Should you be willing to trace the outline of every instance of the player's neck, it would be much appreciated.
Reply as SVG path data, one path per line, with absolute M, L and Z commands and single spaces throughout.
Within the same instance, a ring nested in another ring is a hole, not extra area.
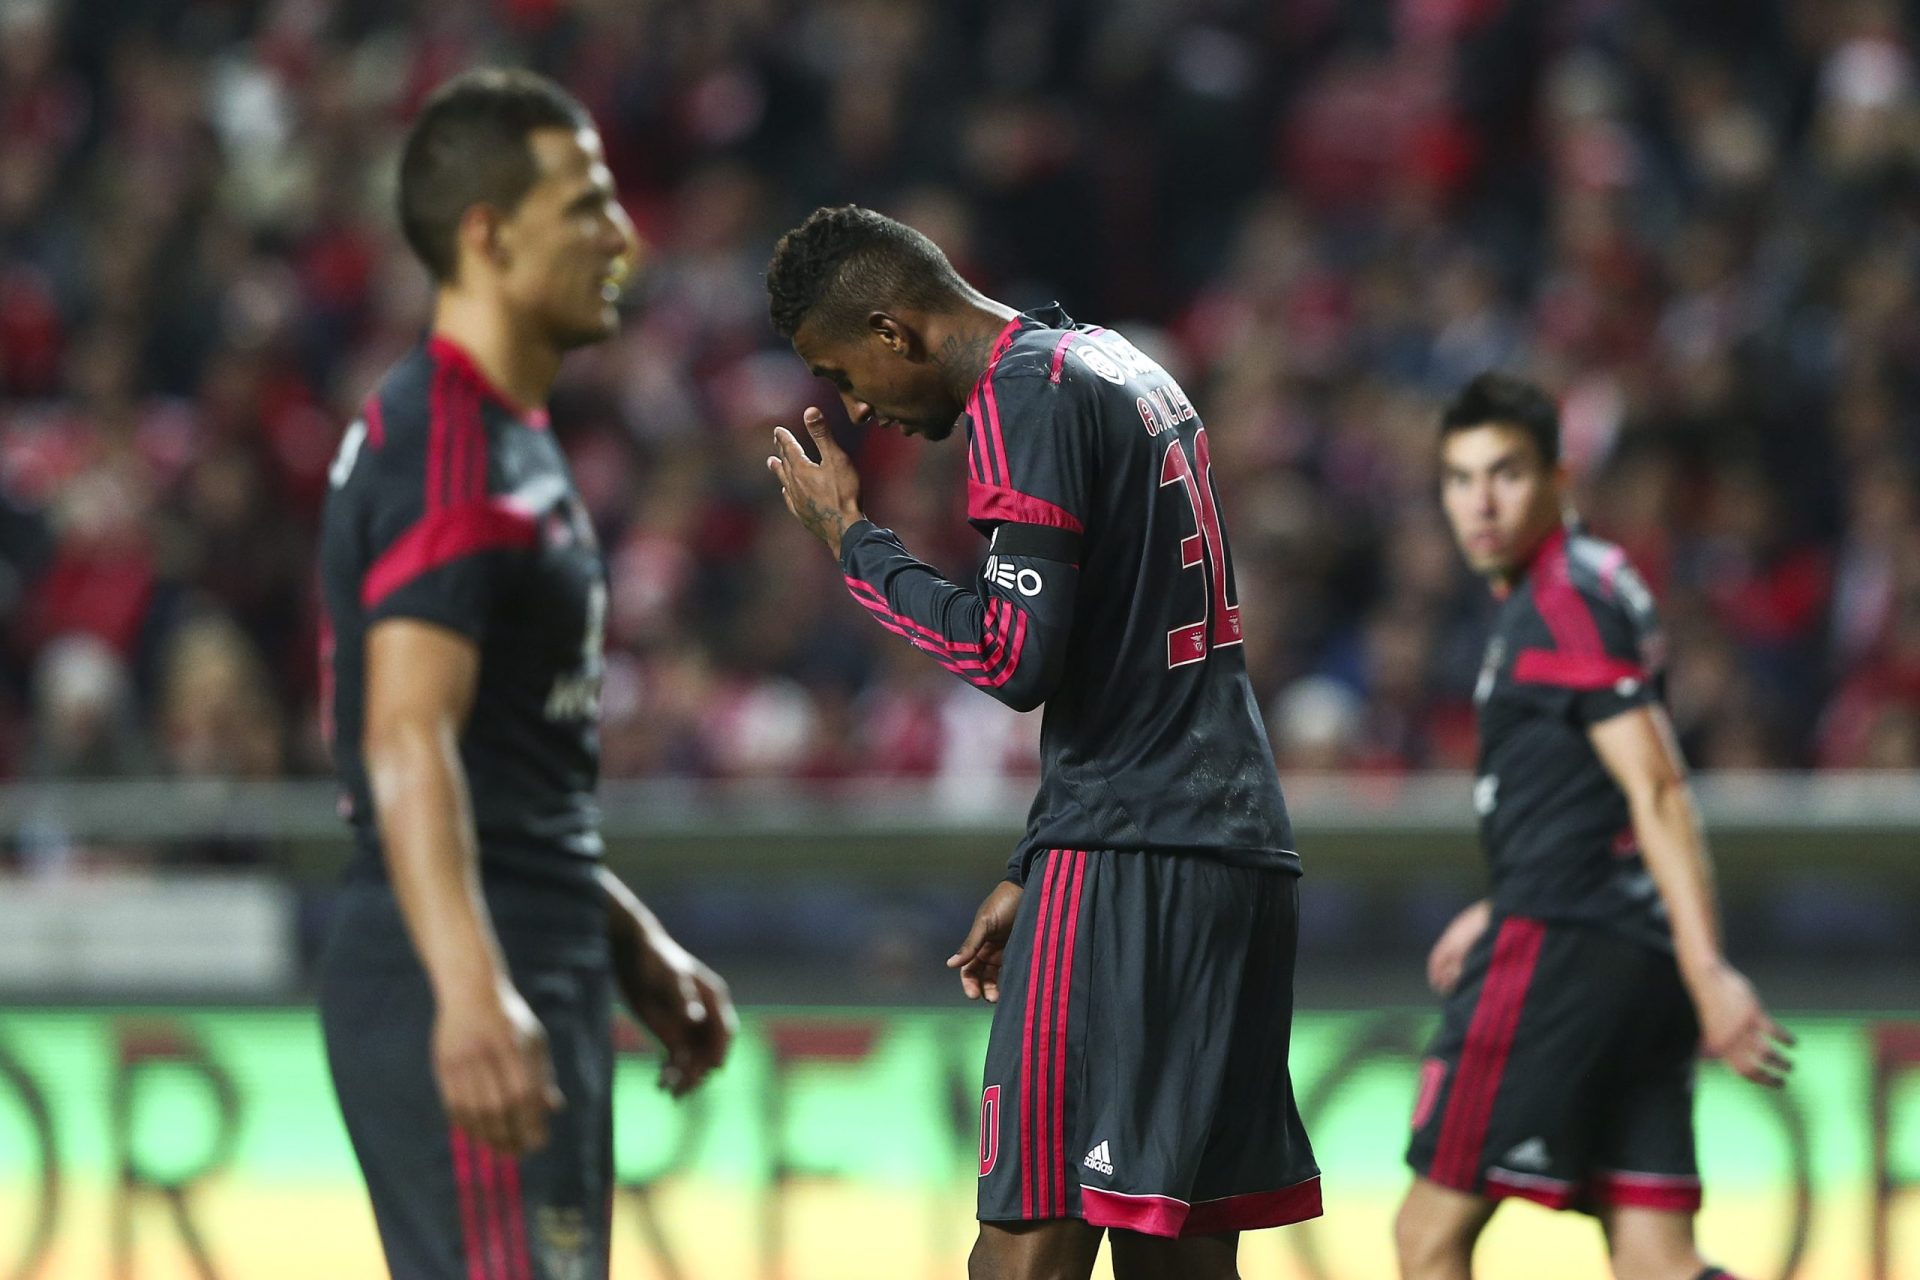
M 1546 525 L 1532 542 L 1516 564 L 1504 571 L 1490 576 L 1496 596 L 1503 598 L 1529 576 L 1550 546 L 1565 536 L 1570 513 L 1556 513 L 1553 523 Z
M 431 331 L 463 348 L 488 381 L 517 405 L 527 410 L 543 408 L 559 369 L 563 352 L 554 344 L 515 326 L 510 311 L 489 299 L 454 288 L 442 288 L 437 297 Z
M 977 294 L 956 309 L 928 322 L 927 337 L 930 361 L 939 370 L 943 388 L 957 403 L 964 403 L 990 362 L 995 344 L 1007 325 L 1018 313 L 1015 309 Z

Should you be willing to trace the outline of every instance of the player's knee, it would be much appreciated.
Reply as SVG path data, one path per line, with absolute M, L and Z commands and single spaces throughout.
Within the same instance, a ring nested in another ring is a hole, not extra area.
M 1432 1275 L 1451 1275 L 1459 1271 L 1470 1258 L 1475 1234 L 1469 1227 L 1425 1210 L 1411 1195 L 1401 1206 L 1394 1223 L 1394 1243 L 1402 1275 L 1407 1280 L 1417 1280 Z
M 1698 1280 L 1706 1265 L 1688 1241 L 1617 1237 L 1609 1241 L 1610 1264 L 1615 1280 Z
M 1012 1230 L 1001 1230 L 983 1222 L 968 1260 L 968 1280 L 1087 1280 L 1091 1273 L 1100 1238 L 1099 1232 L 1076 1220 L 1063 1219 L 1031 1224 Z
M 976 1239 L 968 1259 L 968 1280 L 1007 1280 L 999 1259 L 983 1231 Z
M 1108 1235 L 1114 1280 L 1241 1280 L 1237 1268 L 1238 1235 L 1201 1236 L 1173 1239 L 1114 1229 Z
M 990 1233 L 983 1229 L 977 1237 L 968 1259 L 968 1280 L 1053 1280 L 1051 1275 L 1033 1249 L 1021 1247 L 1020 1238 L 1000 1233 Z

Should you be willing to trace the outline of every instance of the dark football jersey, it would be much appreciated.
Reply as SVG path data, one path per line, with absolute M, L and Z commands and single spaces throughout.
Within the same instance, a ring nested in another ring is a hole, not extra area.
M 892 533 L 863 520 L 843 539 L 842 566 L 851 593 L 884 625 L 990 695 L 1022 711 L 1044 704 L 1041 784 L 1009 873 L 1022 883 L 1031 856 L 1048 848 L 1180 851 L 1250 866 L 1300 870 L 1272 753 L 1247 673 L 1231 555 L 1218 514 L 1207 433 L 1189 398 L 1162 368 L 1112 331 L 1074 325 L 1057 307 L 1018 316 L 1003 330 L 966 409 L 969 518 L 992 543 L 972 587 L 957 586 L 911 555 Z
M 474 640 L 481 653 L 476 696 L 460 742 L 490 906 L 503 929 L 522 911 L 541 929 L 565 928 L 570 919 L 603 936 L 606 909 L 595 878 L 602 849 L 594 794 L 598 769 L 598 709 L 606 583 L 592 528 L 543 411 L 521 411 L 490 385 L 463 350 L 435 336 L 393 367 L 342 440 L 323 517 L 321 563 L 326 620 L 323 659 L 331 743 L 358 849 L 351 876 L 386 876 L 362 754 L 365 638 L 382 618 L 413 618 L 448 628 Z
M 1473 798 L 1490 864 L 1494 909 L 1501 914 L 1594 923 L 1656 946 L 1671 947 L 1663 902 L 1639 855 L 1625 796 L 1602 764 L 1587 735 L 1588 726 L 1663 698 L 1664 646 L 1651 595 L 1620 549 L 1574 530 L 1558 530 L 1541 546 L 1499 610 L 1475 691 L 1480 727 L 1480 759 Z

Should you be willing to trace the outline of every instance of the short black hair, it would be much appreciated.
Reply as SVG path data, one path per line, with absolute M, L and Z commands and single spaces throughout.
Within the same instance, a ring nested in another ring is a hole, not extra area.
M 1477 376 L 1461 390 L 1442 412 L 1440 436 L 1443 441 L 1455 432 L 1491 424 L 1519 427 L 1535 442 L 1544 463 L 1550 467 L 1560 461 L 1560 429 L 1558 408 L 1552 397 L 1536 383 L 1490 370 Z
M 826 332 L 844 336 L 858 332 L 870 311 L 898 307 L 937 311 L 971 292 L 940 248 L 920 232 L 870 209 L 850 205 L 819 208 L 797 227 L 784 234 L 777 243 L 766 276 L 771 320 L 777 332 L 788 340 L 811 318 L 823 324 Z
M 405 141 L 398 184 L 399 218 L 407 242 L 437 283 L 451 282 L 457 267 L 457 236 L 460 219 L 475 204 L 488 204 L 506 213 L 515 209 L 538 178 L 527 134 L 540 128 L 591 129 L 591 117 L 580 102 L 548 78 L 523 69 L 483 68 L 461 74 L 433 91 L 413 124 Z

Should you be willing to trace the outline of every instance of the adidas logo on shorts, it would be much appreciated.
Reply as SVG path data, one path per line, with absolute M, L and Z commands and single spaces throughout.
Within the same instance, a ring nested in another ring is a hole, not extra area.
M 1536 1171 L 1544 1171 L 1550 1168 L 1552 1163 L 1546 1143 L 1540 1137 L 1534 1137 L 1513 1148 L 1505 1157 L 1505 1162 L 1518 1169 Z
M 1083 1162 L 1085 1166 L 1104 1175 L 1112 1175 L 1114 1169 L 1111 1159 L 1109 1143 L 1103 1140 L 1087 1154 Z

